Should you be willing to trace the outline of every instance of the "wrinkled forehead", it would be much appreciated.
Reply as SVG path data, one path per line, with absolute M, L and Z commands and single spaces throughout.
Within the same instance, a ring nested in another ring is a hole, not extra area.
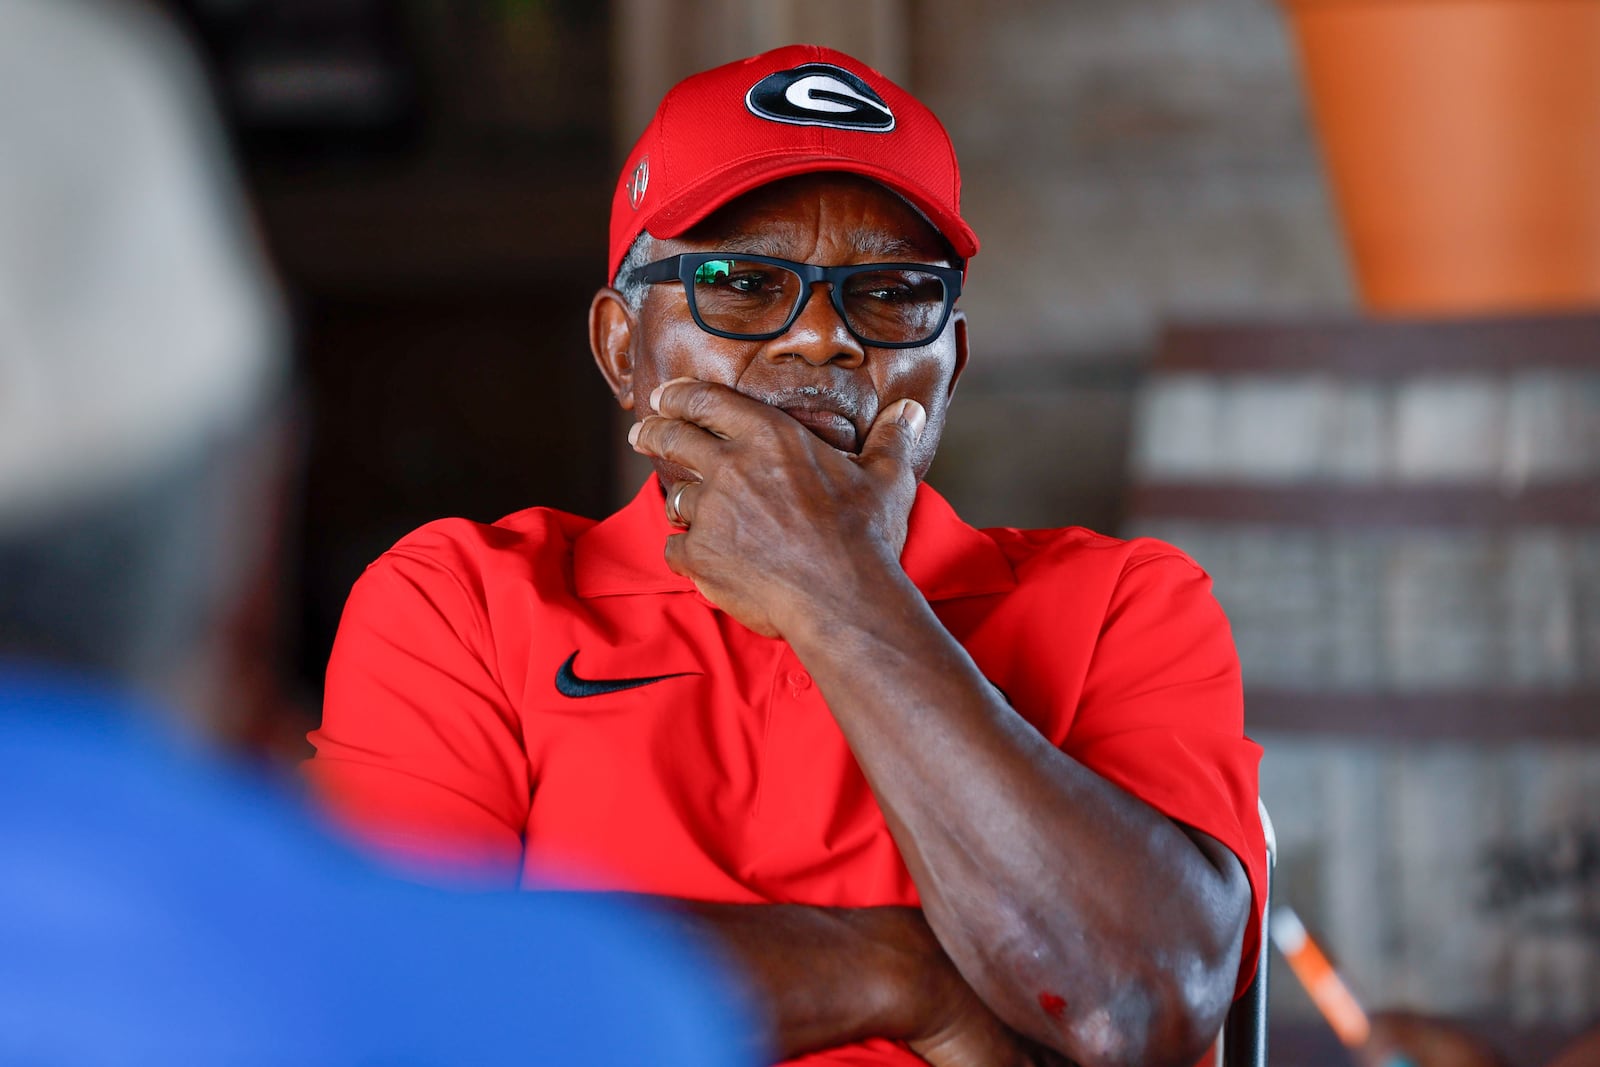
M 684 244 L 726 247 L 755 254 L 790 257 L 806 245 L 824 244 L 872 259 L 959 262 L 949 243 L 916 208 L 896 192 L 868 178 L 852 174 L 828 172 L 781 179 L 758 187 L 730 201 L 681 237 Z

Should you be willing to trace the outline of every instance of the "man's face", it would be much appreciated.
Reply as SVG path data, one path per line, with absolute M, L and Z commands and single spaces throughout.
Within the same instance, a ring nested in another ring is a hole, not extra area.
M 897 399 L 910 398 L 922 404 L 929 416 L 912 464 L 919 479 L 926 473 L 940 438 L 948 402 L 966 357 L 965 326 L 958 312 L 930 344 L 907 349 L 869 347 L 851 335 L 830 301 L 826 285 L 819 282 L 799 317 L 782 336 L 765 341 L 727 339 L 702 331 L 693 320 L 682 285 L 676 282 L 650 285 L 628 337 L 629 367 L 611 370 L 597 340 L 597 353 L 621 405 L 641 419 L 650 414 L 648 398 L 657 384 L 683 375 L 721 384 L 782 409 L 832 447 L 858 453 L 878 412 Z M 949 263 L 947 247 L 925 220 L 897 196 L 873 182 L 852 175 L 822 174 L 783 180 L 762 187 L 730 203 L 682 238 L 656 241 L 654 259 L 694 251 L 742 252 L 828 266 L 883 262 Z M 670 481 L 683 476 L 676 469 L 657 464 Z

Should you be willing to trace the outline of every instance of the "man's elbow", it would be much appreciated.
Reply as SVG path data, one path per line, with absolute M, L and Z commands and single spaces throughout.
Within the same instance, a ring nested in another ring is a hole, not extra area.
M 1228 894 L 1216 900 L 1205 921 L 1192 925 L 1187 936 L 1158 948 L 1130 934 L 1102 956 L 1097 991 L 1070 1013 L 1057 1036 L 1065 1040 L 1056 1046 L 1083 1067 L 1162 1067 L 1192 1067 L 1215 1040 L 1233 1000 L 1250 900 L 1247 886 L 1241 894 Z
M 1232 975 L 1192 962 L 1187 967 L 1153 967 L 1139 974 L 1128 975 L 1111 991 L 1107 1002 L 1088 1011 L 1073 1022 L 1070 1047 L 1061 1049 L 1083 1067 L 1192 1067 L 1219 1034 L 1231 1001 Z
M 1126 961 L 1121 980 L 1108 988 L 1108 1005 L 1094 1024 L 1083 1028 L 1085 1042 L 1076 1060 L 1084 1067 L 1122 1067 L 1135 1064 L 1192 1067 L 1217 1038 L 1232 1004 L 1253 897 L 1241 864 L 1223 845 L 1203 836 L 1197 843 L 1219 876 L 1194 897 L 1198 906 L 1185 912 L 1184 931 L 1162 949 L 1146 944 L 1121 959 Z M 1124 1025 L 1103 1025 L 1120 1016 Z

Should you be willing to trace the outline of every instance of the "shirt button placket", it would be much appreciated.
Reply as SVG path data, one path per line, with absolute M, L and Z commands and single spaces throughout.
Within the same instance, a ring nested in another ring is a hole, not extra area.
M 786 648 L 773 669 L 762 747 L 760 779 L 755 815 L 765 821 L 780 820 L 793 815 L 792 804 L 797 790 L 803 791 L 801 784 L 794 777 L 798 769 L 794 754 L 797 741 L 806 735 L 800 703 L 806 700 L 814 686 L 814 680 Z

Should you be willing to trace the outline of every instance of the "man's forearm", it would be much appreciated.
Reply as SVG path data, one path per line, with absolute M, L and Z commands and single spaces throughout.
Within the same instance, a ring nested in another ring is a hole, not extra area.
M 926 946 L 917 945 L 916 925 L 926 925 L 908 909 L 849 910 L 790 905 L 759 905 L 669 901 L 666 907 L 696 934 L 722 947 L 752 984 L 758 1001 L 766 1011 L 776 1052 L 783 1058 L 880 1036 L 901 1037 L 910 1025 L 904 1005 L 907 980 Z
M 835 620 L 813 632 L 801 627 L 785 635 L 823 692 L 874 790 L 922 896 L 929 924 L 980 995 L 1009 1024 L 1083 1062 L 1165 1062 L 1195 1055 L 1227 1004 L 1248 892 L 1236 862 L 1224 849 L 1215 857 L 1172 822 L 1061 753 L 1009 708 L 907 582 L 859 598 L 876 609 L 863 626 Z
M 678 919 L 691 934 L 720 947 L 751 984 L 751 992 L 768 1017 L 773 1052 L 783 1058 L 875 1038 L 907 1041 L 913 1045 L 937 1040 L 985 1043 L 985 1049 L 1010 1044 L 1011 1038 L 994 1018 L 975 1019 L 985 1010 L 950 963 L 918 909 L 906 907 L 832 908 L 774 904 L 723 904 L 648 897 L 652 904 Z

